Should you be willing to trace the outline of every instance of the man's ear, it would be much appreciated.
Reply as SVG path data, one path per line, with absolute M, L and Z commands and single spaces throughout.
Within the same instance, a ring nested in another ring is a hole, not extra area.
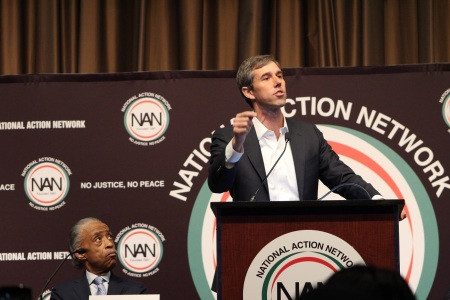
M 80 253 L 76 253 L 74 254 L 76 258 L 80 261 L 84 261 L 83 262 L 87 259 L 85 253 L 79 254 Z
M 249 99 L 255 99 L 255 96 L 253 94 L 253 90 L 252 90 L 248 87 L 242 87 L 241 90 L 244 96 Z

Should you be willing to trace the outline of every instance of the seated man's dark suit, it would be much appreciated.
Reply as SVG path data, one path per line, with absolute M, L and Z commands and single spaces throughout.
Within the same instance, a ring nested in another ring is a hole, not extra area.
M 80 278 L 68 281 L 62 283 L 53 288 L 52 293 L 50 299 L 61 300 L 88 300 L 91 293 L 90 292 L 89 284 L 85 274 Z M 147 294 L 147 290 L 145 286 L 141 283 L 137 281 L 116 276 L 111 272 L 107 295 L 120 295 L 143 294 Z
M 379 193 L 359 176 L 354 173 L 352 169 L 342 162 L 326 141 L 321 133 L 315 125 L 304 122 L 286 119 L 289 131 L 290 141 L 296 174 L 299 196 L 301 200 L 317 200 L 318 184 L 320 180 L 330 189 L 344 183 L 353 183 L 362 187 L 370 194 L 370 198 Z M 249 201 L 260 186 L 266 175 L 265 169 L 258 139 L 254 127 L 252 127 L 244 143 L 244 154 L 232 169 L 225 168 L 225 149 L 233 136 L 233 126 L 217 129 L 213 135 L 211 149 L 211 163 L 209 169 L 208 183 L 212 192 L 219 193 L 229 191 L 234 201 Z M 363 189 L 351 185 L 340 188 L 335 192 L 347 199 L 368 199 L 369 197 Z M 270 201 L 267 182 L 264 185 L 258 193 L 256 201 Z

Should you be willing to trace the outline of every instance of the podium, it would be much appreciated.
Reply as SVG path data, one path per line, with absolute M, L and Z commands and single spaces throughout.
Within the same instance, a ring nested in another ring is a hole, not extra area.
M 217 261 L 216 278 L 218 299 L 242 299 L 245 278 L 250 265 L 260 250 L 273 240 L 285 234 L 301 230 L 313 230 L 327 233 L 335 236 L 343 240 L 353 247 L 361 256 L 366 264 L 399 271 L 400 267 L 399 256 L 399 216 L 404 204 L 404 200 L 329 200 L 325 201 L 290 201 L 268 202 L 211 202 L 211 208 L 216 216 L 217 226 Z

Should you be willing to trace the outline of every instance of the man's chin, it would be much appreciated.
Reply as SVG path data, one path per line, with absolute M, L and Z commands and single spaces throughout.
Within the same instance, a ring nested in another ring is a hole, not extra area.
M 86 270 L 92 273 L 99 275 L 103 275 L 110 271 L 116 266 L 116 262 L 114 261 L 110 261 L 109 263 L 96 268 L 92 268 L 88 266 L 86 266 Z
M 116 260 L 112 261 L 111 260 L 110 269 L 113 269 L 117 264 Z
M 110 260 L 106 266 L 107 271 L 109 271 L 113 269 L 117 264 L 117 263 L 115 259 L 111 259 L 113 260 Z

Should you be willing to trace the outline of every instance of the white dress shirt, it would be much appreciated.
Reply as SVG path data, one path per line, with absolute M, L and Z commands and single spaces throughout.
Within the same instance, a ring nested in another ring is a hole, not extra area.
M 89 285 L 91 293 L 91 295 L 96 295 L 97 293 L 98 288 L 96 284 L 93 282 L 96 277 L 98 277 L 98 275 L 96 275 L 88 271 L 86 271 L 86 275 Z M 106 291 L 108 291 L 109 283 L 111 272 L 107 272 L 105 275 L 99 276 L 102 277 L 104 280 L 103 284 L 105 287 Z
M 292 152 L 289 142 L 285 151 L 285 152 L 267 179 L 269 190 L 269 196 L 272 201 L 280 201 L 299 200 L 299 195 Z M 281 155 L 284 149 L 286 143 L 285 138 L 285 133 L 289 131 L 284 118 L 284 126 L 280 130 L 280 136 L 278 140 L 276 138 L 275 132 L 268 130 L 257 118 L 253 118 L 253 123 L 261 149 L 265 170 L 267 174 Z M 235 164 L 238 161 L 244 152 L 240 153 L 233 150 L 231 142 L 227 146 L 225 154 L 227 163 Z
M 269 195 L 271 201 L 285 201 L 300 200 L 299 196 L 292 151 L 289 143 L 285 152 L 280 160 L 272 172 L 268 177 Z M 262 153 L 266 174 L 269 172 L 273 165 L 281 154 L 284 148 L 285 142 L 285 133 L 289 131 L 286 122 L 284 118 L 284 124 L 280 131 L 280 138 L 277 140 L 274 132 L 267 129 L 257 118 L 253 118 L 253 122 Z M 226 167 L 230 168 L 234 167 L 234 164 L 239 161 L 244 152 L 237 152 L 233 149 L 231 140 L 225 151 Z M 380 195 L 374 195 L 371 200 L 382 200 L 385 198 Z

